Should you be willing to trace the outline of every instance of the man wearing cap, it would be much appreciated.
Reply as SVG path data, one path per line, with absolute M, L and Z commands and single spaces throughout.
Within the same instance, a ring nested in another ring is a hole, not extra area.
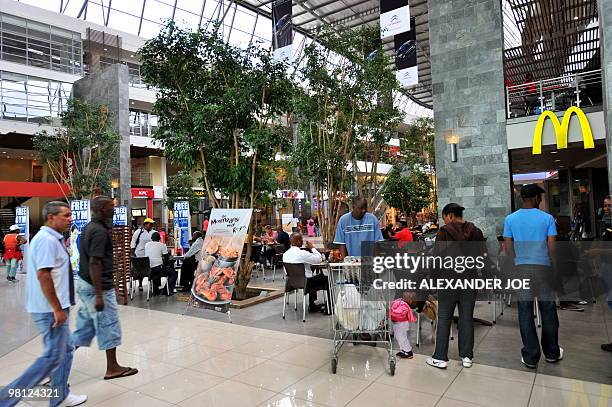
M 503 235 L 508 253 L 513 258 L 519 278 L 529 280 L 531 286 L 517 291 L 519 324 L 523 345 L 521 362 L 529 368 L 536 368 L 541 355 L 540 346 L 533 316 L 534 300 L 537 300 L 542 320 L 542 332 L 541 345 L 546 361 L 552 363 L 560 361 L 563 357 L 563 349 L 559 347 L 558 340 L 559 322 L 556 309 L 554 289 L 552 289 L 553 271 L 551 259 L 554 259 L 554 250 L 557 232 L 554 218 L 549 214 L 539 209 L 544 190 L 536 184 L 523 185 L 520 192 L 523 202 L 522 208 L 506 217 L 504 227 Z
M 146 243 L 151 241 L 152 231 L 154 223 L 154 220 L 150 218 L 146 218 L 143 223 L 143 226 L 134 233 L 131 241 L 131 245 L 132 255 L 136 257 L 145 257 L 145 247 Z
M 7 280 L 14 283 L 17 282 L 16 276 L 19 261 L 22 260 L 22 253 L 18 246 L 27 242 L 26 239 L 20 236 L 20 227 L 15 224 L 9 227 L 9 232 L 5 235 L 3 240 L 5 249 L 3 258 L 7 265 Z

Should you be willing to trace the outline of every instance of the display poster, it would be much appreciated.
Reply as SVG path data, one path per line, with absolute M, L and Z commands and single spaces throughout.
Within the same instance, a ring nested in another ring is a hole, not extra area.
M 391 37 L 411 30 L 414 26 L 414 24 L 410 17 L 410 10 L 408 0 L 380 0 L 380 22 L 381 38 Z
M 114 208 L 113 221 L 113 225 L 116 226 L 128 226 L 128 211 L 126 206 L 118 206 Z
M 25 238 L 27 242 L 21 247 L 23 257 L 22 264 L 22 270 L 26 270 L 25 262 L 27 258 L 26 254 L 29 247 L 29 241 L 30 237 L 29 228 L 29 207 L 25 206 L 18 206 L 16 208 L 15 225 L 19 226 L 20 230 L 19 234 Z
M 202 259 L 198 265 L 192 287 L 191 293 L 198 304 L 219 311 L 227 311 L 230 305 L 242 253 L 252 214 L 252 209 L 223 209 L 213 208 L 210 215 L 209 225 L 202 249 Z
M 281 219 L 283 231 L 288 232 L 286 233 L 291 234 L 293 230 L 293 214 L 281 214 Z
M 396 75 L 398 81 L 402 87 L 409 87 L 418 84 L 417 44 L 416 39 L 416 31 L 414 27 L 414 18 L 411 18 L 411 25 L 413 29 L 407 32 L 395 35 L 394 40 Z
M 174 220 L 175 235 L 177 238 L 178 246 L 182 248 L 185 252 L 189 247 L 189 243 L 191 227 L 190 221 L 191 217 L 190 213 L 189 202 L 187 201 L 175 201 L 174 204 L 174 212 L 173 210 Z M 178 233 L 176 232 L 178 229 Z
M 68 251 L 70 256 L 71 265 L 75 275 L 79 272 L 79 258 L 80 236 L 84 227 L 91 221 L 90 200 L 75 200 L 70 202 L 72 217 L 72 224 L 70 230 L 70 242 Z
M 274 0 L 272 3 L 272 34 L 273 42 L 274 58 L 279 61 L 288 60 L 288 62 L 292 62 L 293 53 L 293 49 L 292 45 L 293 39 L 292 8 L 292 0 Z

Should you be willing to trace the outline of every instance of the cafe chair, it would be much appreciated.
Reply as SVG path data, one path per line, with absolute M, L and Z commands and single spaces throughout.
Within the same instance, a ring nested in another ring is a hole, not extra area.
M 261 273 L 265 281 L 265 270 L 264 263 L 262 263 L 261 257 L 263 253 L 262 252 L 265 246 L 261 244 L 253 245 L 252 246 L 250 261 L 255 263 L 253 271 L 257 270 L 261 272 Z
M 147 295 L 147 301 L 149 301 L 152 288 L 150 262 L 148 257 L 132 257 L 131 262 L 132 266 L 130 276 L 130 300 L 133 300 L 134 293 L 136 289 L 136 281 L 143 279 L 142 280 L 142 285 L 145 286 L 145 279 L 146 277 Z
M 273 260 L 273 272 L 272 281 L 274 281 L 275 280 L 276 270 L 279 265 L 282 266 L 283 264 L 282 259 L 284 254 L 286 250 L 284 245 L 275 245 L 275 252 L 276 250 L 275 256 Z M 283 273 L 283 278 L 285 278 L 285 276 Z
M 305 273 L 305 263 L 284 263 L 284 269 L 286 273 L 285 292 L 284 296 L 282 318 L 285 319 L 286 306 L 289 300 L 289 294 L 294 291 L 295 295 L 295 306 L 294 308 L 297 312 L 297 305 L 298 291 L 302 289 L 302 293 L 303 323 L 306 319 L 306 311 L 307 305 L 306 296 L 315 290 L 309 290 Z M 329 304 L 327 301 L 327 292 L 324 298 L 328 314 L 329 312 Z

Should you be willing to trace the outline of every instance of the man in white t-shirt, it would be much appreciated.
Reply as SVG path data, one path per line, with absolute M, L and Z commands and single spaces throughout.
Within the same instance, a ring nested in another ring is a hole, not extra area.
M 161 277 L 167 277 L 169 286 L 170 295 L 173 293 L 177 275 L 176 271 L 170 267 L 164 267 L 164 263 L 169 260 L 169 254 L 166 245 L 160 242 L 161 238 L 160 234 L 157 232 L 153 232 L 151 236 L 151 241 L 147 242 L 145 246 L 145 257 L 149 258 L 151 273 L 151 277 L 153 285 L 153 294 L 158 296 L 161 283 Z
M 133 233 L 130 248 L 131 246 L 132 256 L 139 257 L 147 257 L 145 254 L 145 244 L 151 241 L 151 237 L 154 232 L 152 229 L 153 228 L 154 220 L 150 218 L 146 218 L 144 221 L 143 226 Z
M 306 250 L 302 250 L 303 240 L 301 233 L 293 233 L 290 239 L 292 245 L 283 255 L 283 264 L 299 264 L 303 263 L 305 266 L 305 275 L 307 279 L 307 287 L 310 292 L 309 297 L 309 312 L 317 312 L 321 310 L 315 303 L 317 296 L 316 292 L 320 290 L 329 291 L 328 278 L 323 273 L 319 274 L 313 275 L 310 265 L 320 263 L 324 260 L 324 256 L 319 253 L 314 247 L 311 241 L 307 241 L 305 246 Z

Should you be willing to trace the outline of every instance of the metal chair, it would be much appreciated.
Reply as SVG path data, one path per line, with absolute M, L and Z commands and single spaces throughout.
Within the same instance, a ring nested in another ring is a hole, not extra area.
M 149 301 L 152 288 L 150 261 L 148 257 L 132 257 L 131 260 L 132 267 L 130 275 L 130 300 L 133 300 L 133 296 L 136 289 L 135 284 L 135 280 L 141 280 L 145 278 L 148 280 L 147 287 L 147 301 Z
M 282 257 L 286 250 L 285 246 L 278 244 L 280 245 L 275 245 L 275 252 L 276 250 L 275 256 L 273 262 L 273 272 L 272 281 L 276 280 L 275 279 L 276 270 L 279 265 L 283 266 Z M 283 274 L 283 278 L 285 278 L 285 274 Z
M 252 245 L 250 261 L 254 262 L 255 266 L 253 270 L 261 270 L 262 276 L 263 274 L 263 278 L 265 281 L 265 268 L 261 260 L 262 251 L 265 246 L 260 244 L 256 244 Z
M 308 283 L 305 273 L 305 263 L 299 263 L 295 264 L 289 263 L 284 263 L 284 268 L 287 275 L 285 285 L 285 289 L 282 318 L 285 319 L 286 304 L 289 302 L 289 293 L 295 292 L 295 309 L 297 312 L 297 302 L 298 292 L 301 288 L 302 294 L 303 322 L 305 322 L 306 310 L 306 295 L 310 295 L 313 290 L 309 290 Z M 327 300 L 327 293 L 324 299 L 327 311 L 329 314 L 329 304 Z

